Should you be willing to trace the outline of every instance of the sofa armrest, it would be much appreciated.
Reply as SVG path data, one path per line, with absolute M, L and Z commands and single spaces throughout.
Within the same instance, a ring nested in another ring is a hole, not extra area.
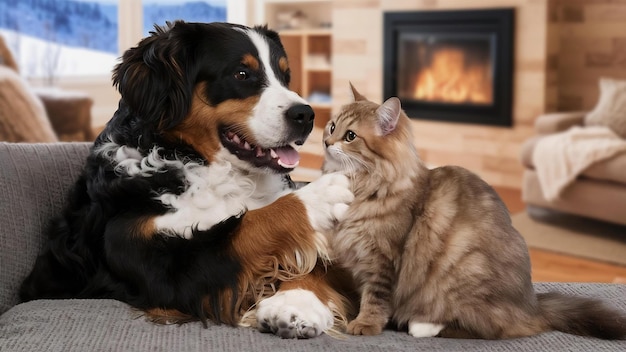
M 585 111 L 579 111 L 577 112 L 563 112 L 549 113 L 541 115 L 535 120 L 535 130 L 540 134 L 549 134 L 564 131 L 575 125 L 582 125 L 587 112 Z
M 81 173 L 91 146 L 90 143 L 9 143 L 0 142 L 0 223 L 0 315 L 19 302 L 18 292 L 21 282 L 30 271 L 40 250 L 45 244 L 45 230 L 51 218 L 61 213 L 69 190 Z

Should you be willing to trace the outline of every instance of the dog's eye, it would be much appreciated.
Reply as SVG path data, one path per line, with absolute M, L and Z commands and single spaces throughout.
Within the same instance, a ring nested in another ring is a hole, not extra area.
M 334 131 L 335 129 L 335 125 L 332 121 L 329 127 L 329 131 L 331 135 Z
M 239 71 L 234 74 L 234 78 L 241 81 L 248 79 L 248 75 L 247 72 L 243 71 Z
M 357 137 L 356 133 L 350 130 L 348 130 L 345 135 L 344 138 L 345 141 L 347 142 L 351 142 Z

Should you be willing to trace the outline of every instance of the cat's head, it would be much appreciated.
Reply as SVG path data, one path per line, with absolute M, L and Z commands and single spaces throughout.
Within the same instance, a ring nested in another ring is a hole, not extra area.
M 391 162 L 393 165 L 397 162 L 396 158 L 400 157 L 407 149 L 413 149 L 409 120 L 402 110 L 400 100 L 396 97 L 389 98 L 381 105 L 370 101 L 362 95 L 350 84 L 354 98 L 353 102 L 343 106 L 338 114 L 332 117 L 325 127 L 323 141 L 325 152 L 324 172 L 342 172 L 353 173 L 362 170 L 374 171 L 382 167 L 389 167 L 382 164 Z

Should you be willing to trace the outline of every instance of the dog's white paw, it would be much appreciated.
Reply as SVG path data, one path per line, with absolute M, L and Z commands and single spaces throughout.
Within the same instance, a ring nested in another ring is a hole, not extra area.
M 426 323 L 415 321 L 409 321 L 408 331 L 411 336 L 419 338 L 424 337 L 433 337 L 437 335 L 445 326 L 441 324 Z
M 258 329 L 262 332 L 271 332 L 282 338 L 292 339 L 295 338 L 312 338 L 320 335 L 333 326 L 334 316 L 330 309 L 318 299 L 313 292 L 301 289 L 293 289 L 295 290 L 280 291 L 274 295 L 259 302 L 257 313 L 257 321 Z
M 341 221 L 354 197 L 350 187 L 350 183 L 347 177 L 338 173 L 329 173 L 322 176 L 294 193 L 302 200 L 306 208 L 310 223 L 315 230 L 321 232 L 331 229 L 335 221 Z

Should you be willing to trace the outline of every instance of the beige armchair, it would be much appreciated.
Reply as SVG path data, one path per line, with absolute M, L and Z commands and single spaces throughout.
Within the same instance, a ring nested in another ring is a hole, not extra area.
M 569 112 L 567 113 L 553 113 L 542 115 L 535 121 L 535 128 L 537 135 L 524 143 L 521 152 L 521 161 L 525 168 L 522 187 L 522 198 L 526 204 L 555 210 L 614 223 L 626 225 L 626 153 L 622 153 L 600 162 L 595 163 L 582 172 L 563 192 L 557 200 L 549 201 L 544 197 L 532 159 L 533 150 L 540 139 L 548 135 L 566 130 L 575 125 L 583 125 L 586 112 Z

